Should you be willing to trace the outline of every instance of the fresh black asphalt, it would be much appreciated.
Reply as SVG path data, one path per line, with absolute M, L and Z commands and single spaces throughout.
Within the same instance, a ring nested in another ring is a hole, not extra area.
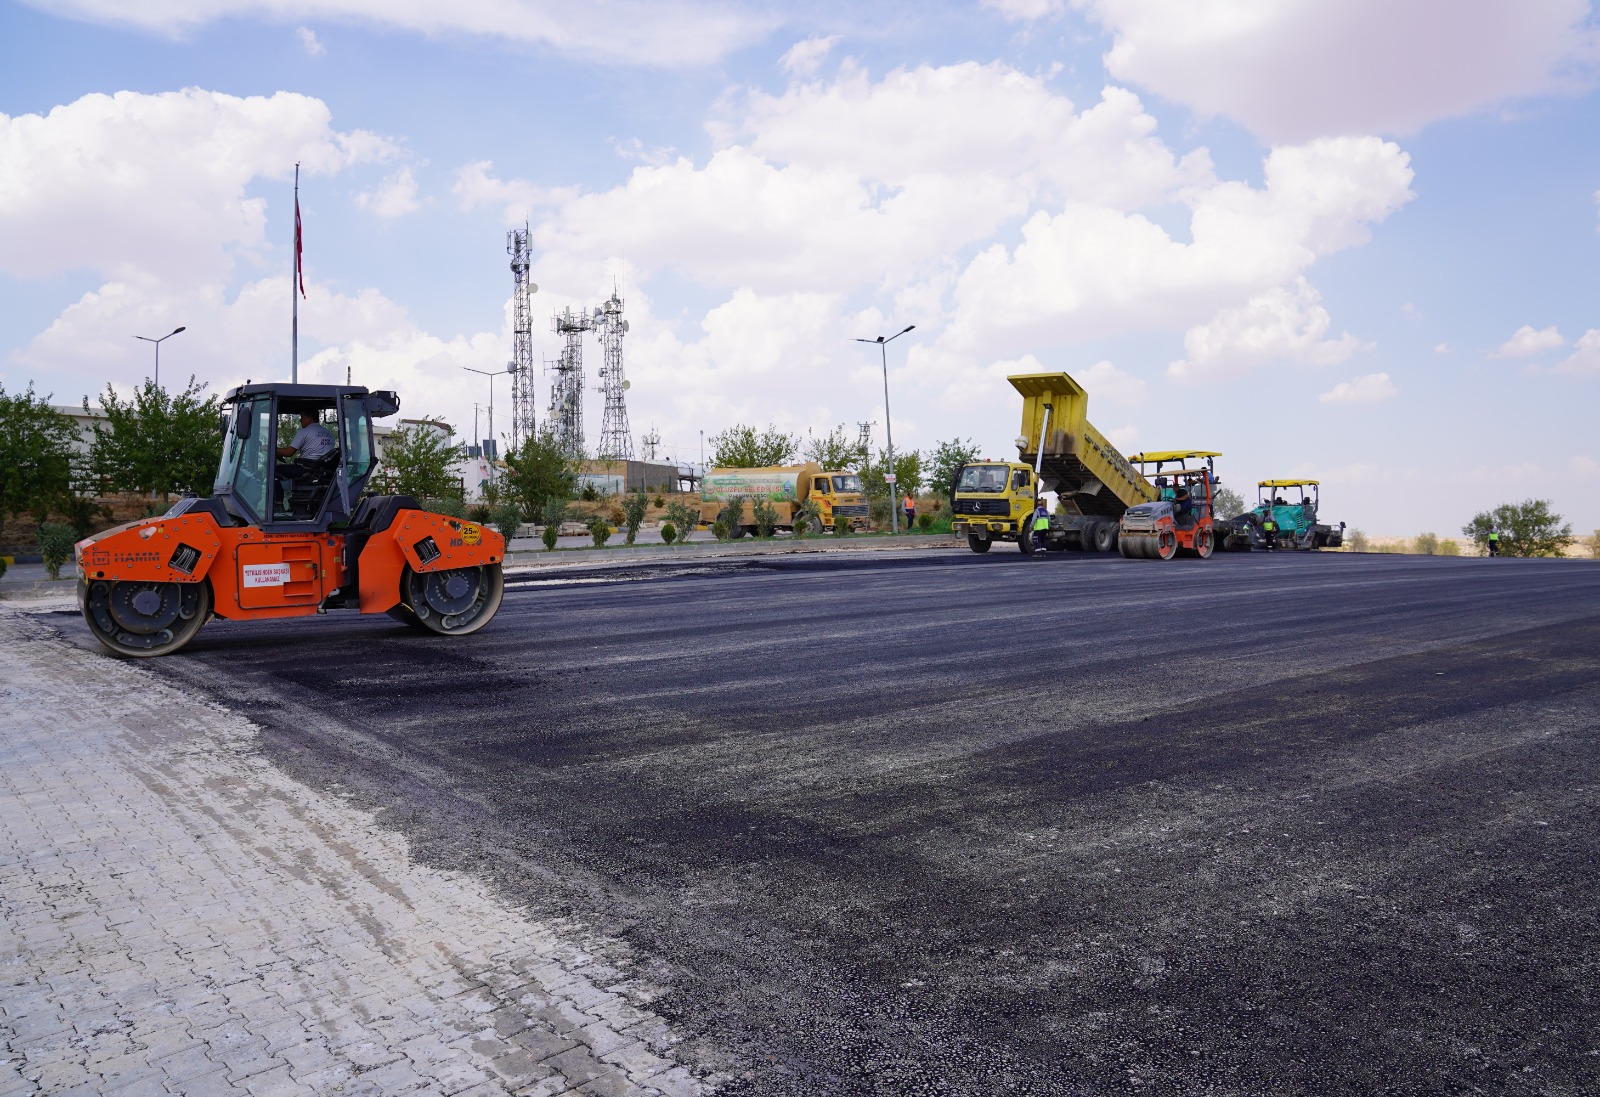
M 478 874 L 535 917 L 567 918 L 623 943 L 636 976 L 662 992 L 652 1006 L 688 1034 L 687 1059 L 734 1075 L 725 1094 L 1596 1093 L 1600 1074 L 1600 565 L 1582 562 L 1259 553 L 1163 563 L 1071 554 L 1027 561 L 1004 545 L 983 558 L 959 550 L 780 557 L 596 573 L 548 572 L 511 586 L 497 620 L 472 638 L 433 638 L 375 616 L 208 626 L 182 655 L 152 662 L 152 671 L 206 692 L 261 724 L 266 754 L 304 780 L 377 808 L 426 861 Z

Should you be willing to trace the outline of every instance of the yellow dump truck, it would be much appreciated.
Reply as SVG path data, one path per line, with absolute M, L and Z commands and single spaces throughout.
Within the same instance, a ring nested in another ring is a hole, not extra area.
M 960 468 L 952 495 L 953 533 L 966 536 L 971 551 L 985 553 L 995 541 L 1015 542 L 1025 554 L 1036 550 L 1028 534 L 1038 495 L 1054 491 L 1058 497 L 1045 539 L 1045 548 L 1056 551 L 1068 549 L 1107 552 L 1116 550 L 1121 517 L 1128 507 L 1157 500 L 1159 491 L 1086 419 L 1087 392 L 1066 373 L 1012 375 L 1008 379 L 1024 398 L 1021 431 L 1016 440 L 1019 460 L 972 462 Z
M 817 512 L 809 532 L 832 531 L 837 523 L 844 522 L 854 529 L 866 528 L 870 510 L 857 473 L 824 469 L 817 463 L 792 466 L 755 468 L 714 468 L 704 475 L 701 484 L 700 522 L 710 526 L 724 507 L 736 496 L 745 500 L 739 525 L 733 532 L 734 538 L 757 532 L 752 501 L 761 497 L 771 502 L 777 512 L 777 529 L 793 531 L 797 515 L 807 502 L 814 504 Z

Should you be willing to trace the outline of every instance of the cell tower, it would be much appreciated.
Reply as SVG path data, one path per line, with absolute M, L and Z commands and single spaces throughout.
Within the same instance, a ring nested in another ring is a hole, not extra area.
M 583 389 L 583 334 L 595 329 L 595 319 L 583 310 L 575 314 L 568 307 L 553 317 L 553 330 L 565 338 L 566 344 L 554 368 L 556 376 L 552 384 L 546 428 L 551 430 L 560 449 L 572 460 L 582 460 L 584 456 L 582 401 Z
M 601 440 L 598 454 L 602 459 L 619 460 L 633 460 L 634 453 L 625 401 L 625 392 L 631 386 L 624 377 L 622 347 L 623 336 L 630 328 L 623 316 L 623 302 L 614 291 L 612 297 L 595 310 L 594 322 L 604 351 L 604 362 L 600 370 L 601 390 L 605 398 Z
M 508 369 L 511 373 L 512 405 L 510 441 L 512 449 L 518 449 L 535 434 L 536 422 L 535 373 L 533 367 L 533 351 L 530 296 L 537 291 L 537 286 L 528 279 L 530 260 L 530 235 L 526 222 L 523 230 L 511 230 L 507 235 L 507 250 L 514 279 L 514 317 L 513 321 L 514 353 Z

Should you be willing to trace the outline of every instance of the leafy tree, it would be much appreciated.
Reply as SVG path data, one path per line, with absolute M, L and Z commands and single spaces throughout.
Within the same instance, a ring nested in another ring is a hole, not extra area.
M 1419 535 L 1416 539 L 1414 545 L 1414 553 L 1424 555 L 1437 555 L 1439 550 L 1439 538 L 1434 534 L 1429 532 Z
M 865 462 L 867 453 L 858 436 L 852 436 L 843 424 L 831 429 L 827 436 L 822 438 L 814 437 L 805 444 L 804 459 L 820 464 L 825 470 L 857 471 Z
M 209 495 L 218 466 L 221 438 L 219 431 L 220 405 L 216 397 L 203 397 L 207 384 L 197 383 L 192 374 L 183 390 L 173 395 L 149 379 L 125 402 L 108 383 L 101 402 L 106 425 L 94 424 L 90 458 L 95 473 L 108 481 L 114 490 L 160 493 L 164 504 L 175 490 Z M 87 398 L 82 402 L 86 414 L 90 410 Z
M 1350 529 L 1344 539 L 1345 543 L 1352 551 L 1364 553 L 1370 551 L 1370 544 L 1368 536 L 1361 529 Z
M 699 519 L 698 509 L 691 504 L 680 500 L 676 500 L 666 505 L 666 520 L 673 525 L 678 533 L 680 541 L 688 541 Z
M 1586 543 L 1594 557 L 1600 558 L 1600 529 L 1596 529 L 1592 535 L 1587 539 Z
M 1563 522 L 1562 516 L 1553 512 L 1550 501 L 1529 499 L 1519 504 L 1503 504 L 1491 511 L 1479 512 L 1461 531 L 1483 551 L 1487 551 L 1487 537 L 1490 526 L 1497 526 L 1501 534 L 1500 550 L 1504 554 L 1522 557 L 1562 556 L 1563 549 L 1576 541 L 1570 524 Z
M 761 496 L 752 497 L 752 512 L 758 538 L 765 540 L 770 538 L 778 523 L 778 515 L 776 506 L 768 498 Z
M 383 440 L 380 466 L 377 474 L 385 492 L 423 498 L 462 498 L 462 482 L 456 472 L 457 448 L 453 441 L 453 430 L 446 424 L 441 430 L 430 421 L 394 430 Z
M 544 502 L 540 511 L 540 519 L 544 527 L 541 538 L 547 550 L 553 551 L 560 534 L 560 528 L 566 519 L 567 503 L 564 498 L 552 496 Z
M 897 477 L 896 489 L 899 495 L 918 493 L 922 483 L 923 457 L 918 451 L 895 455 L 894 470 Z M 860 468 L 864 493 L 873 498 L 889 496 L 889 487 L 884 478 L 888 470 L 888 459 L 886 451 L 880 450 L 876 458 Z
M 0 383 L 0 523 L 28 512 L 41 519 L 71 491 L 73 448 L 79 436 L 75 421 L 51 408 L 49 395 L 36 397 L 31 382 L 24 392 L 9 395 Z
M 577 493 L 578 465 L 558 442 L 553 431 L 542 430 L 505 456 L 506 473 L 501 485 L 502 492 L 520 503 L 526 512 L 536 512 L 552 499 L 569 500 Z
M 629 496 L 623 506 L 625 531 L 625 544 L 630 545 L 634 544 L 640 527 L 648 510 L 649 499 L 642 488 Z
M 493 523 L 508 543 L 519 535 L 524 521 L 522 508 L 517 503 L 501 503 L 491 509 L 491 518 Z
M 1249 509 L 1239 495 L 1231 489 L 1225 486 L 1215 486 L 1213 501 L 1215 512 L 1215 517 L 1222 519 L 1231 519 L 1243 514 Z
M 750 468 L 788 465 L 794 463 L 800 447 L 799 437 L 782 432 L 771 425 L 764 431 L 759 431 L 752 425 L 738 424 L 712 437 L 712 462 L 715 467 Z
M 928 487 L 931 492 L 941 497 L 947 496 L 952 493 L 956 476 L 963 465 L 978 459 L 979 449 L 972 441 L 956 438 L 939 442 L 926 458 L 926 466 L 928 470 Z

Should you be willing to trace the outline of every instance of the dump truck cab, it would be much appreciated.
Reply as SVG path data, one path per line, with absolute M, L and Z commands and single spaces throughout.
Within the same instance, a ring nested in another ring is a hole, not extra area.
M 1215 547 L 1214 492 L 1218 482 L 1213 463 L 1221 454 L 1214 451 L 1178 450 L 1170 451 L 1150 451 L 1132 456 L 1130 461 L 1141 468 L 1143 475 L 1153 481 L 1159 496 L 1154 500 L 1128 508 L 1121 520 L 1119 547 L 1123 557 L 1168 560 L 1179 554 L 1208 559 Z
M 1219 546 L 1239 552 L 1264 547 L 1263 524 L 1269 513 L 1277 526 L 1276 542 L 1279 546 L 1307 550 L 1342 546 L 1345 523 L 1335 526 L 1319 523 L 1319 481 L 1310 479 L 1272 479 L 1258 482 L 1258 502 L 1255 507 L 1219 528 Z
M 969 547 L 976 552 L 986 552 L 994 541 L 1017 542 L 1025 546 L 1029 541 L 1024 535 L 1037 501 L 1038 480 L 1031 466 L 1017 462 L 987 460 L 963 465 L 955 475 L 951 497 L 954 535 L 967 537 Z

